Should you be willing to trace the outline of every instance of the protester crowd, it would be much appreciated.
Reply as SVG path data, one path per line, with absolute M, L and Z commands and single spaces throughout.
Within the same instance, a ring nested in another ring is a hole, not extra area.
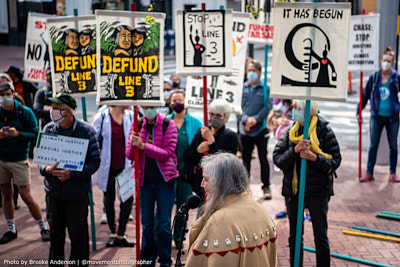
M 105 247 L 132 247 L 136 245 L 125 234 L 135 195 L 119 202 L 120 209 L 117 221 L 115 213 L 118 177 L 125 169 L 134 170 L 134 165 L 139 164 L 140 205 L 142 230 L 141 259 L 147 260 L 149 266 L 155 266 L 157 259 L 161 267 L 172 266 L 171 253 L 173 242 L 177 248 L 182 248 L 182 232 L 186 232 L 183 214 L 172 215 L 175 203 L 177 211 L 190 195 L 196 194 L 202 199 L 198 219 L 192 227 L 189 236 L 188 266 L 277 266 L 276 228 L 271 216 L 248 193 L 253 149 L 256 145 L 261 168 L 260 177 L 264 200 L 271 200 L 270 179 L 270 165 L 267 158 L 269 137 L 274 136 L 276 147 L 271 155 L 275 171 L 282 171 L 282 194 L 285 198 L 284 209 L 276 218 L 288 217 L 290 225 L 289 243 L 291 264 L 293 265 L 301 165 L 303 159 L 307 160 L 307 178 L 305 188 L 305 207 L 313 225 L 317 262 L 317 266 L 330 266 L 330 255 L 328 235 L 328 205 L 333 193 L 334 178 L 341 161 L 340 148 L 333 131 L 318 110 L 317 101 L 311 104 L 309 140 L 304 140 L 305 102 L 300 100 L 270 99 L 261 79 L 262 67 L 258 60 L 250 59 L 246 62 L 242 102 L 242 113 L 238 114 L 238 134 L 225 126 L 233 110 L 226 100 L 216 99 L 208 107 L 208 121 L 205 126 L 198 117 L 191 115 L 185 104 L 185 93 L 179 76 L 175 74 L 164 80 L 165 107 L 140 106 L 140 117 L 135 118 L 130 106 L 102 106 L 91 124 L 79 120 L 74 114 L 77 104 L 73 97 L 65 93 L 53 94 L 50 71 L 47 75 L 47 86 L 38 90 L 33 84 L 23 83 L 21 72 L 12 67 L 8 72 L 11 77 L 0 81 L 0 186 L 3 208 L 8 230 L 0 240 L 0 244 L 6 244 L 17 238 L 15 223 L 13 193 L 15 187 L 37 223 L 43 241 L 50 241 L 49 260 L 64 260 L 65 228 L 71 243 L 70 260 L 89 260 L 88 204 L 91 187 L 96 185 L 103 193 L 103 199 L 94 200 L 103 204 L 110 235 Z M 381 71 L 371 76 L 363 95 L 362 108 L 371 100 L 371 139 L 367 173 L 359 182 L 373 181 L 373 170 L 382 127 L 387 127 L 390 146 L 390 181 L 400 182 L 396 175 L 397 155 L 397 138 L 399 123 L 399 104 L 397 96 L 399 76 L 392 68 L 394 64 L 394 55 L 388 47 L 383 54 Z M 46 194 L 46 215 L 48 226 L 30 189 L 29 157 L 33 157 L 35 142 L 40 128 L 41 132 L 79 138 L 89 140 L 83 171 L 60 169 L 57 163 L 51 166 L 39 166 Z M 251 256 L 243 256 L 246 247 L 258 247 Z M 139 150 L 139 162 L 134 162 L 134 151 Z M 139 131 L 134 130 L 134 120 L 139 122 Z M 244 220 L 228 219 L 240 217 Z

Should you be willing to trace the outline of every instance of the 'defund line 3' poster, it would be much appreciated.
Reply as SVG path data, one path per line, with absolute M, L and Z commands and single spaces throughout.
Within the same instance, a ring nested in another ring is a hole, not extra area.
M 81 16 L 77 17 L 64 17 L 47 19 L 47 25 L 49 32 L 50 54 L 50 60 L 52 73 L 53 93 L 62 92 L 80 96 L 85 95 L 95 94 L 96 88 L 96 23 L 95 16 Z
M 98 31 L 97 40 L 98 68 L 97 72 L 98 76 L 98 81 L 97 104 L 122 105 L 134 105 L 155 106 L 163 105 L 163 48 L 164 24 L 165 14 L 157 13 L 118 11 L 110 11 L 96 10 L 97 26 Z

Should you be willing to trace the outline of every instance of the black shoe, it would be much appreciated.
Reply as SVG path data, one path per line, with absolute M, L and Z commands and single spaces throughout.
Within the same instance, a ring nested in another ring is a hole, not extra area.
M 19 207 L 18 203 L 14 203 L 14 210 L 16 210 L 20 209 L 20 205 Z
M 264 200 L 268 200 L 272 199 L 271 191 L 269 187 L 267 186 L 263 188 L 263 196 Z
M 41 237 L 42 237 L 42 241 L 45 242 L 50 241 L 50 231 L 48 229 L 44 229 L 40 231 Z
M 7 232 L 6 232 L 0 240 L 0 244 L 4 244 L 8 243 L 13 240 L 17 238 L 17 233 L 14 233 L 10 231 L 9 231 Z
M 115 247 L 116 243 L 116 237 L 110 237 L 106 243 L 106 247 Z
M 135 246 L 135 242 L 132 242 L 128 240 L 128 239 L 124 237 L 123 239 L 116 238 L 115 241 L 115 245 L 121 247 L 133 247 Z

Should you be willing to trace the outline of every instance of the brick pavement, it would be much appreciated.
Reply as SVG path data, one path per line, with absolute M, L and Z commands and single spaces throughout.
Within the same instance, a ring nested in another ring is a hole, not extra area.
M 388 166 L 376 166 L 374 182 L 360 184 L 357 180 L 357 151 L 342 151 L 343 162 L 337 173 L 339 178 L 335 180 L 335 196 L 331 199 L 329 215 L 329 235 L 331 246 L 331 252 L 394 266 L 400 266 L 400 253 L 399 244 L 392 241 L 378 240 L 366 237 L 360 237 L 342 234 L 343 229 L 351 230 L 354 225 L 391 232 L 400 233 L 400 222 L 377 218 L 374 216 L 381 211 L 400 213 L 400 184 L 395 184 L 388 182 Z M 38 228 L 30 214 L 26 206 L 20 198 L 19 203 L 21 207 L 16 213 L 16 225 L 18 232 L 18 238 L 8 244 L 0 246 L 0 265 L 13 266 L 3 260 L 46 260 L 48 256 L 49 244 L 41 241 Z M 95 260 L 134 260 L 136 256 L 136 248 L 106 248 L 105 243 L 108 238 L 109 231 L 107 226 L 99 223 L 102 212 L 102 194 L 96 186 L 93 190 L 95 207 L 97 250 L 90 252 L 90 259 Z M 260 185 L 258 160 L 253 160 L 252 172 L 251 191 L 252 196 L 260 202 L 272 216 L 282 210 L 284 204 L 283 198 L 280 194 L 282 174 L 271 171 L 271 188 L 274 198 L 268 202 L 261 199 L 262 193 Z M 289 230 L 287 218 L 276 220 L 278 235 L 278 252 L 279 266 L 289 266 L 289 250 L 286 246 Z M 45 215 L 43 179 L 39 174 L 36 166 L 32 165 L 32 191 L 42 210 Z M 314 248 L 311 223 L 305 221 L 305 246 Z M 332 266 L 365 266 L 346 260 L 332 258 Z M 315 266 L 315 254 L 310 252 L 304 252 L 304 266 Z M 127 237 L 133 240 L 135 236 L 135 222 L 129 222 L 127 228 Z M 0 215 L 0 235 L 7 230 L 2 209 Z M 195 214 L 193 211 L 190 215 L 190 225 L 194 220 Z M 69 255 L 69 242 L 66 246 L 66 255 Z M 172 257 L 175 258 L 177 252 L 175 248 L 172 252 Z M 116 201 L 116 210 L 118 211 L 118 201 Z M 362 159 L 366 159 L 365 151 Z

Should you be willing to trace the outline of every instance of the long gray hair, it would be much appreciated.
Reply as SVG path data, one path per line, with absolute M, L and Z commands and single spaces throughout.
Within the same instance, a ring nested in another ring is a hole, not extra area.
M 219 153 L 208 156 L 202 158 L 201 165 L 204 173 L 208 175 L 210 179 L 211 186 L 213 189 L 207 197 L 207 201 L 201 210 L 207 219 L 217 210 L 222 207 L 225 197 L 230 194 L 239 194 L 245 191 L 248 191 L 249 183 L 249 177 L 242 163 L 237 156 L 230 153 Z

